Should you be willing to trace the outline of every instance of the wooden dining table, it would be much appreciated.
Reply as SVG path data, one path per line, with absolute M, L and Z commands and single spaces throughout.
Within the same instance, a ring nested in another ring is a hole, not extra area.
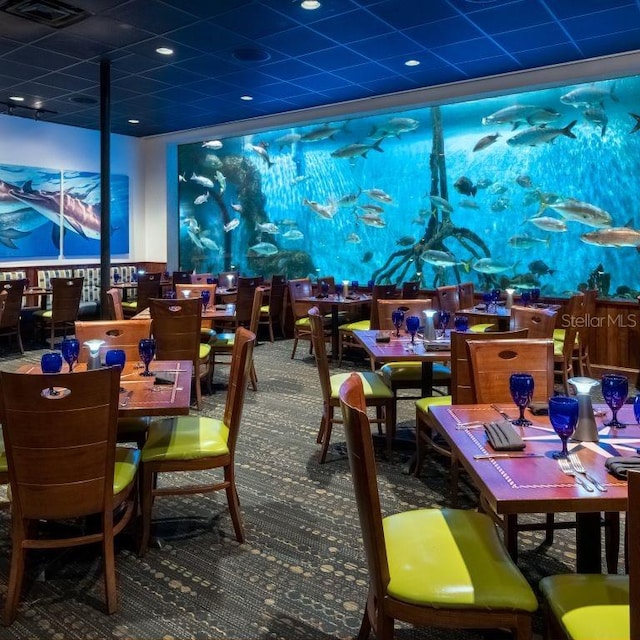
M 465 315 L 478 320 L 480 322 L 496 322 L 496 331 L 508 331 L 510 327 L 511 309 L 506 307 L 503 302 L 496 305 L 489 305 L 489 309 L 485 303 L 479 303 L 477 305 L 457 311 L 455 315 Z M 532 308 L 556 310 L 555 311 L 559 310 L 562 306 L 555 304 L 554 305 L 541 303 L 532 306 Z
M 190 410 L 191 386 L 193 370 L 193 363 L 187 360 L 171 361 L 161 361 L 153 360 L 150 365 L 150 371 L 153 375 L 147 377 L 142 375 L 144 368 L 140 362 L 127 362 L 121 376 L 121 388 L 118 413 L 119 417 L 166 416 L 188 415 Z M 42 374 L 40 365 L 24 365 L 17 370 L 17 373 Z M 74 368 L 74 372 L 86 371 L 86 363 L 79 363 Z M 63 372 L 68 371 L 68 365 L 63 364 Z
M 383 363 L 390 362 L 417 361 L 422 363 L 422 385 L 421 392 L 423 397 L 431 396 L 433 392 L 433 362 L 448 362 L 451 358 L 450 341 L 445 338 L 426 345 L 418 336 L 412 346 L 410 336 L 403 333 L 397 338 L 394 331 L 354 330 L 354 336 L 364 349 L 373 362 Z M 381 337 L 387 341 L 380 341 Z
M 596 418 L 599 434 L 599 442 L 569 442 L 569 450 L 577 454 L 586 470 L 605 490 L 600 490 L 592 485 L 593 491 L 588 491 L 572 477 L 562 472 L 553 454 L 561 449 L 560 440 L 551 427 L 548 417 L 528 415 L 533 425 L 526 427 L 516 427 L 526 444 L 522 452 L 495 452 L 487 440 L 482 424 L 502 420 L 501 411 L 514 418 L 518 415 L 515 406 L 503 405 L 462 405 L 430 407 L 433 425 L 449 445 L 452 455 L 452 469 L 458 462 L 469 475 L 481 495 L 481 499 L 497 514 L 506 519 L 505 544 L 515 558 L 517 554 L 517 544 L 514 525 L 519 514 L 550 513 L 574 513 L 576 517 L 576 568 L 579 573 L 600 573 L 602 564 L 601 535 L 601 512 L 624 512 L 627 508 L 627 482 L 610 474 L 605 467 L 606 459 L 613 456 L 633 456 L 640 445 L 640 426 L 636 425 L 631 405 L 626 405 L 619 411 L 619 418 L 628 425 L 623 429 L 611 429 L 603 425 L 612 415 L 604 405 L 595 407 L 596 411 L 605 415 Z
M 231 320 L 235 318 L 236 310 L 236 304 L 209 304 L 206 309 L 202 311 L 202 320 Z M 147 307 L 131 318 L 134 320 L 147 320 L 151 318 L 150 311 L 148 307 Z

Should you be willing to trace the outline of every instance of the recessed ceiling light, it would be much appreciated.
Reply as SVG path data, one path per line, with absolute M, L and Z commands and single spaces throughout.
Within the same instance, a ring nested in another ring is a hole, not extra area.
M 301 6 L 303 9 L 310 10 L 315 10 L 319 8 L 320 8 L 321 4 L 318 0 L 304 0 L 301 2 Z
M 156 53 L 163 55 L 167 55 L 166 56 L 174 54 L 174 50 L 170 48 L 166 47 L 160 47 L 156 49 Z
M 24 97 L 20 96 L 10 96 L 10 98 L 9 99 L 16 102 L 22 102 L 26 99 Z
M 405 61 L 405 63 L 404 64 L 409 67 L 412 67 L 417 66 L 421 64 L 419 60 L 413 59 L 412 59 Z
M 252 101 L 253 99 L 253 97 L 249 95 L 244 95 L 240 97 L 241 100 L 246 101 Z
M 133 124 L 138 124 L 141 122 L 137 119 L 130 119 L 129 118 L 128 123 Z

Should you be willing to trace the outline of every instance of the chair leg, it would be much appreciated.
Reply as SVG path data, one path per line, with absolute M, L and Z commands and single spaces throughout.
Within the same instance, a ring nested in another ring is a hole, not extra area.
M 293 348 L 292 350 L 291 359 L 293 359 L 295 355 L 298 343 L 298 337 L 296 336 L 294 336 Z
M 324 436 L 322 447 L 320 455 L 320 464 L 323 464 L 325 462 L 330 442 L 331 435 L 332 431 L 333 419 L 333 407 L 328 407 L 326 410 Z
M 10 571 L 6 596 L 3 623 L 6 626 L 10 626 L 15 619 L 22 588 L 24 573 L 25 550 L 22 546 L 22 540 L 24 539 L 26 522 L 18 523 L 12 527 L 12 545 Z
M 140 539 L 138 553 L 141 558 L 147 551 L 150 535 L 153 500 L 153 490 L 157 474 L 149 467 L 149 463 L 141 465 L 140 473 L 142 478 L 140 499 L 141 507 Z
M 369 615 L 369 603 L 367 602 L 364 613 L 361 623 L 357 638 L 357 640 L 366 640 L 370 637 L 371 629 L 371 623 Z
M 554 538 L 554 513 L 547 513 L 546 516 L 545 540 L 545 544 L 552 545 Z
M 325 431 L 325 417 L 324 414 L 321 420 L 320 425 L 317 436 L 316 441 L 319 445 L 323 442 Z
M 227 486 L 225 489 L 230 513 L 237 541 L 244 544 L 245 537 L 241 514 L 239 506 L 239 502 L 235 482 L 234 470 L 232 464 L 224 467 L 224 475 Z
M 20 329 L 18 327 L 18 330 L 16 334 L 17 338 L 18 346 L 20 350 L 21 354 L 24 354 L 24 350 L 22 341 Z
M 250 381 L 253 391 L 258 391 L 257 382 L 257 374 L 255 368 L 255 364 L 253 360 L 251 365 L 250 372 Z
M 113 514 L 110 510 L 105 516 L 103 522 L 103 538 L 102 542 L 103 552 L 103 565 L 107 611 L 110 615 L 116 612 L 118 608 L 115 563 L 115 558 L 113 528 Z
M 268 328 L 269 330 L 270 342 L 273 343 L 274 343 L 274 338 L 273 323 L 271 318 L 269 318 Z
M 604 516 L 605 528 L 605 555 L 607 568 L 607 572 L 611 574 L 616 574 L 619 556 L 620 526 L 620 516 L 619 512 L 605 512 Z

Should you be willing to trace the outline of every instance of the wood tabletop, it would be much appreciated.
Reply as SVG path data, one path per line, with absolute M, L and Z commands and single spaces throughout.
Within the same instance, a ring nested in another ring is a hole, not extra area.
M 359 294 L 340 296 L 336 294 L 329 294 L 325 297 L 309 296 L 297 298 L 297 302 L 310 302 L 320 307 L 347 307 L 353 305 L 366 304 L 370 304 L 372 300 L 371 296 L 367 294 Z
M 450 349 L 450 341 L 445 339 L 441 341 L 441 348 L 435 349 L 428 349 L 420 338 L 416 336 L 413 346 L 411 344 L 410 336 L 401 330 L 400 337 L 395 337 L 395 331 L 355 330 L 354 335 L 371 358 L 379 362 L 402 361 L 437 362 L 449 360 L 451 356 Z M 389 342 L 381 342 L 377 341 L 378 336 L 389 336 Z
M 150 371 L 155 375 L 147 377 L 141 375 L 144 369 L 140 362 L 127 362 L 121 377 L 121 391 L 119 399 L 119 417 L 188 415 L 190 407 L 191 381 L 193 370 L 192 361 L 153 361 L 150 366 Z M 18 369 L 18 373 L 41 374 L 40 365 L 24 365 Z M 86 371 L 86 364 L 77 364 L 73 371 Z M 170 384 L 156 384 L 158 379 L 168 381 Z M 68 371 L 67 365 L 63 364 L 63 371 Z
M 202 314 L 202 319 L 231 319 L 235 318 L 236 308 L 235 304 L 221 304 L 219 305 L 209 304 Z M 151 319 L 149 308 L 145 308 L 134 316 L 131 318 L 135 320 Z M 180 301 L 176 301 L 177 305 Z

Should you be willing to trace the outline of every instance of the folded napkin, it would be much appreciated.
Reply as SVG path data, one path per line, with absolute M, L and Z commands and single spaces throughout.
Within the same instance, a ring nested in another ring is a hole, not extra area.
M 360 295 L 357 293 L 349 293 L 346 297 L 347 299 L 352 300 L 360 299 Z
M 529 409 L 533 415 L 548 415 L 548 402 L 531 402 L 529 405 Z
M 493 449 L 497 451 L 515 451 L 525 449 L 525 444 L 520 435 L 516 432 L 511 423 L 507 419 L 500 422 L 492 422 L 484 425 L 487 437 Z
M 627 472 L 630 470 L 640 470 L 640 457 L 629 457 L 617 456 L 608 458 L 605 462 L 605 466 L 608 470 L 611 473 L 618 478 L 623 479 L 627 479 Z
M 328 294 L 324 293 L 318 293 L 316 296 L 317 299 L 323 299 L 328 297 Z

